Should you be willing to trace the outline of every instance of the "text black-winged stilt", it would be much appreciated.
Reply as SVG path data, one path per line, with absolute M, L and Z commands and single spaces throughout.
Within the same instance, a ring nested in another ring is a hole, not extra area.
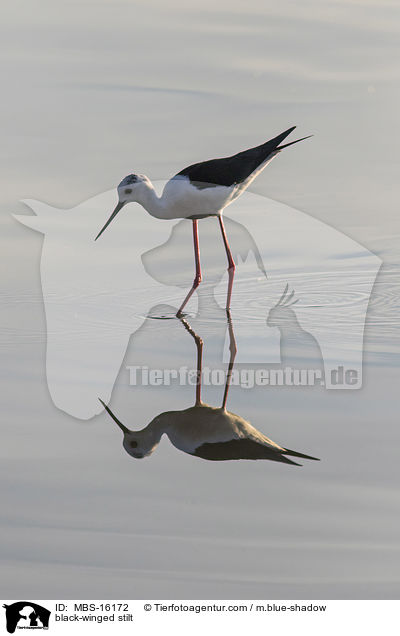
M 230 157 L 214 159 L 194 164 L 182 170 L 165 184 L 162 195 L 158 197 L 150 180 L 146 175 L 132 174 L 124 178 L 117 187 L 119 202 L 110 217 L 96 237 L 97 240 L 121 209 L 129 202 L 138 202 L 154 217 L 162 219 L 187 218 L 192 220 L 195 263 L 195 277 L 192 287 L 177 312 L 177 316 L 181 315 L 186 304 L 202 280 L 198 231 L 198 220 L 210 216 L 217 216 L 228 260 L 228 272 L 229 278 L 226 306 L 229 310 L 231 298 L 235 266 L 226 234 L 222 217 L 223 210 L 239 196 L 274 157 L 283 149 L 309 137 L 305 137 L 283 145 L 279 144 L 296 128 L 293 126 L 276 137 L 259 146 L 240 152 Z
M 180 319 L 185 328 L 195 339 L 197 350 L 197 375 L 195 406 L 179 411 L 170 411 L 159 414 L 141 431 L 131 431 L 120 421 L 106 404 L 100 399 L 103 406 L 124 433 L 123 445 L 128 454 L 135 458 L 141 458 L 151 455 L 160 441 L 161 437 L 165 434 L 176 448 L 188 454 L 212 461 L 220 461 L 246 459 L 252 460 L 261 459 L 299 465 L 287 457 L 288 455 L 305 459 L 317 460 L 317 458 L 282 447 L 268 438 L 240 416 L 228 411 L 226 407 L 228 393 L 236 351 L 236 346 L 230 314 L 227 311 L 230 342 L 230 359 L 222 404 L 219 408 L 206 405 L 201 399 L 201 386 L 203 341 L 192 329 L 184 317 Z

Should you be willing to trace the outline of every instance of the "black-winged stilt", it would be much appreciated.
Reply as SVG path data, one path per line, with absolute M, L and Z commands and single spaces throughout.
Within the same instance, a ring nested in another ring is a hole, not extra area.
M 219 408 L 210 406 L 201 400 L 201 386 L 203 341 L 192 329 L 186 319 L 180 318 L 185 328 L 195 339 L 197 350 L 197 375 L 195 406 L 179 411 L 170 411 L 159 414 L 143 430 L 131 431 L 120 421 L 106 404 L 100 399 L 103 406 L 124 433 L 123 445 L 128 454 L 135 458 L 143 458 L 153 453 L 163 434 L 166 434 L 172 444 L 178 449 L 188 454 L 212 461 L 217 461 L 247 459 L 252 460 L 261 459 L 299 465 L 290 459 L 286 455 L 307 459 L 316 460 L 317 458 L 282 447 L 268 438 L 240 416 L 228 411 L 226 407 L 228 393 L 236 351 L 236 346 L 231 319 L 228 311 L 228 322 L 230 341 L 230 359 L 222 404 Z
M 239 196 L 274 157 L 283 149 L 309 137 L 305 137 L 283 145 L 279 144 L 296 128 L 293 126 L 276 137 L 259 146 L 240 152 L 230 157 L 214 159 L 194 164 L 182 170 L 166 183 L 162 196 L 158 197 L 149 178 L 140 174 L 131 174 L 124 178 L 118 186 L 118 203 L 110 217 L 96 237 L 97 240 L 121 209 L 129 202 L 138 202 L 154 217 L 162 219 L 187 218 L 192 220 L 195 263 L 195 278 L 192 287 L 177 312 L 177 316 L 182 315 L 183 309 L 202 280 L 198 231 L 198 220 L 210 216 L 217 216 L 228 261 L 228 272 L 229 278 L 226 306 L 228 310 L 230 306 L 235 266 L 222 219 L 223 210 Z

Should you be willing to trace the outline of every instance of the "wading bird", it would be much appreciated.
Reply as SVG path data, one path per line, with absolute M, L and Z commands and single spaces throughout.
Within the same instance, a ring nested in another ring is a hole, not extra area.
M 203 342 L 184 318 L 180 319 L 185 328 L 195 340 L 197 349 L 197 377 L 195 406 L 183 410 L 164 412 L 155 417 L 145 428 L 139 431 L 130 431 L 100 398 L 100 401 L 108 413 L 124 433 L 123 445 L 128 454 L 135 458 L 141 458 L 151 455 L 157 446 L 163 434 L 166 434 L 172 444 L 178 449 L 188 454 L 208 460 L 218 461 L 246 459 L 251 460 L 261 459 L 299 465 L 287 457 L 288 455 L 300 458 L 315 460 L 316 458 L 280 446 L 268 438 L 240 416 L 230 412 L 226 408 L 227 397 L 236 353 L 236 348 L 231 319 L 228 311 L 228 323 L 230 339 L 230 358 L 222 405 L 218 408 L 207 405 L 201 399 L 202 354 Z
M 149 178 L 141 174 L 131 174 L 124 178 L 118 186 L 118 203 L 108 220 L 96 237 L 96 241 L 121 209 L 129 202 L 138 202 L 154 217 L 162 219 L 184 218 L 192 220 L 195 263 L 195 277 L 192 287 L 177 312 L 178 317 L 182 315 L 183 309 L 202 280 L 198 231 L 198 220 L 210 216 L 217 216 L 228 261 L 228 290 L 225 308 L 229 309 L 230 305 L 235 267 L 223 222 L 222 215 L 224 208 L 237 199 L 265 167 L 282 149 L 308 138 L 304 137 L 287 144 L 280 145 L 283 140 L 294 130 L 295 126 L 263 144 L 228 157 L 209 160 L 191 165 L 181 171 L 166 183 L 162 195 L 158 197 Z

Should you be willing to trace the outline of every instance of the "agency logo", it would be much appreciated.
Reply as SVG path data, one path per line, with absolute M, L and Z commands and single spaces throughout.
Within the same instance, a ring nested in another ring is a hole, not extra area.
M 51 612 L 42 606 L 30 601 L 20 601 L 9 605 L 5 604 L 3 606 L 6 611 L 6 627 L 8 632 L 12 634 L 17 629 L 48 629 L 49 621 Z
M 102 412 L 99 395 L 108 403 L 131 337 L 143 327 L 156 328 L 152 309 L 163 304 L 171 306 L 171 319 L 191 286 L 193 270 L 193 249 L 190 223 L 185 220 L 160 220 L 151 216 L 139 205 L 128 206 L 98 242 L 93 239 L 115 205 L 115 192 L 111 189 L 68 210 L 57 209 L 39 201 L 25 200 L 36 215 L 14 215 L 18 221 L 44 235 L 40 270 L 47 329 L 46 366 L 47 383 L 52 400 L 58 408 L 79 419 L 88 419 Z M 306 369 L 322 369 L 325 389 L 359 389 L 362 383 L 363 340 L 368 305 L 381 260 L 367 249 L 336 229 L 300 211 L 262 196 L 246 192 L 228 209 L 225 224 L 236 266 L 231 311 L 237 345 L 237 363 Z M 229 361 L 229 338 L 225 308 L 227 285 L 226 259 L 214 217 L 200 220 L 201 254 L 204 280 L 184 310 L 222 330 L 214 345 L 221 349 L 221 362 Z M 165 182 L 159 182 L 154 185 L 161 192 Z

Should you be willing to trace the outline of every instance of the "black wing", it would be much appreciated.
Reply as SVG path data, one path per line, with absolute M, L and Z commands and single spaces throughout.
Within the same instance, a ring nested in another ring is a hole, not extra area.
M 175 176 L 177 177 L 181 176 L 188 177 L 192 184 L 199 188 L 205 188 L 219 185 L 230 187 L 243 182 L 250 177 L 251 174 L 272 155 L 289 144 L 279 147 L 279 145 L 295 128 L 295 126 L 290 128 L 273 139 L 261 145 L 241 152 L 230 157 L 210 160 L 194 164 L 184 169 Z
M 237 460 L 242 459 L 255 460 L 260 459 L 276 461 L 290 464 L 299 465 L 286 457 L 278 450 L 274 450 L 249 438 L 243 438 L 239 439 L 235 439 L 225 442 L 209 443 L 205 443 L 198 447 L 192 455 L 213 461 Z

